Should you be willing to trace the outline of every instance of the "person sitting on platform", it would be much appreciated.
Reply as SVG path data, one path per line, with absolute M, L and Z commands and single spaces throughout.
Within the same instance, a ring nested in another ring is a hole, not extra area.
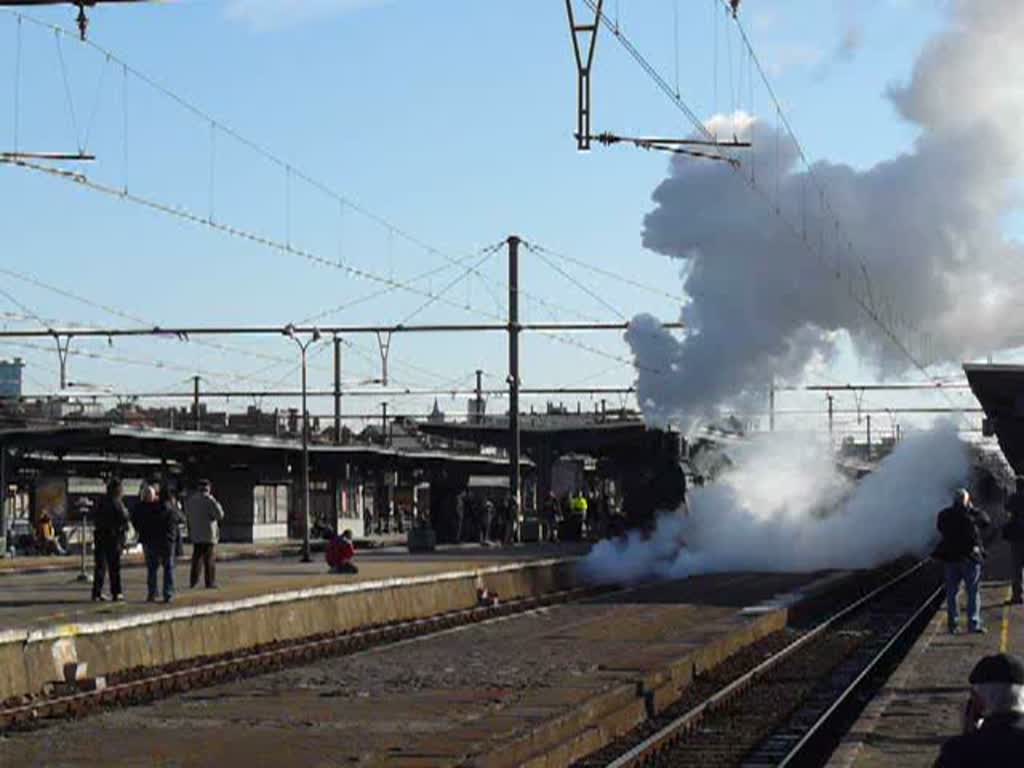
M 353 574 L 358 573 L 358 569 L 353 562 L 356 552 L 353 541 L 353 535 L 351 530 L 346 529 L 341 535 L 335 536 L 329 542 L 326 549 L 326 561 L 332 573 Z
M 970 673 L 971 694 L 964 713 L 963 734 L 946 741 L 934 768 L 991 768 L 1019 765 L 1024 754 L 1024 664 L 1014 656 L 1005 653 L 983 657 Z
M 64 555 L 65 553 L 57 538 L 55 528 L 51 517 L 48 512 L 44 511 L 40 516 L 37 522 L 36 533 L 38 546 L 41 553 L 47 555 Z

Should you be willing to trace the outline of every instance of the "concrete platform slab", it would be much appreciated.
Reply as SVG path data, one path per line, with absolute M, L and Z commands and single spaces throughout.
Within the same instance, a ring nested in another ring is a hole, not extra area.
M 647 717 L 646 687 L 650 679 L 688 684 L 695 669 L 710 665 L 741 645 L 785 625 L 785 609 L 749 612 L 743 609 L 809 584 L 815 575 L 747 574 L 698 577 L 550 608 L 188 694 L 142 707 L 119 711 L 0 741 L 0 765 L 159 765 L 222 766 L 226 764 L 356 765 L 361 766 L 563 766 Z
M 142 602 L 138 591 L 145 572 L 128 569 L 125 586 L 131 599 L 125 603 L 91 603 L 88 588 L 68 580 L 66 574 L 32 574 L 4 577 L 5 596 L 0 602 L 0 700 L 41 690 L 44 684 L 61 677 L 65 663 L 87 661 L 92 674 L 107 674 L 140 666 L 155 666 L 185 659 L 222 654 L 257 645 L 467 609 L 476 605 L 478 588 L 483 587 L 507 600 L 564 589 L 576 585 L 571 547 L 533 546 L 503 549 L 459 548 L 423 555 L 384 550 L 359 556 L 359 575 L 330 575 L 323 563 L 301 564 L 288 559 L 227 562 L 219 571 L 220 590 L 187 590 L 169 606 Z

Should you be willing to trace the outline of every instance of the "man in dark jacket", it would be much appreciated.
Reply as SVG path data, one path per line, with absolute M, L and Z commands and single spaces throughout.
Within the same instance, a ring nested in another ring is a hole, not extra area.
M 104 600 L 103 589 L 105 575 L 109 573 L 110 581 L 110 590 L 113 600 L 120 601 L 124 600 L 121 581 L 121 554 L 128 526 L 129 516 L 122 497 L 123 491 L 121 482 L 117 479 L 111 479 L 107 485 L 107 493 L 97 507 L 94 518 L 94 572 L 92 598 L 95 602 Z
M 1017 476 L 1015 493 L 1010 496 L 1005 505 L 1010 520 L 1003 528 L 1003 537 L 1010 543 L 1012 572 L 1011 577 L 1012 591 L 1011 604 L 1020 604 L 1024 603 L 1024 553 L 1024 476 Z
M 178 529 L 176 508 L 172 505 L 166 489 L 162 490 L 159 499 L 153 487 L 146 485 L 143 490 L 141 499 L 132 511 L 132 523 L 138 533 L 140 541 L 143 547 L 147 572 L 147 602 L 155 602 L 157 593 L 157 571 L 163 569 L 163 598 L 166 603 L 172 602 L 174 595 L 174 552 Z
M 958 630 L 958 596 L 960 583 L 964 582 L 968 601 L 968 625 L 971 632 L 982 633 L 986 631 L 981 622 L 979 592 L 982 564 L 985 554 L 979 529 L 987 527 L 992 523 L 985 513 L 971 505 L 969 492 L 961 488 L 954 493 L 954 503 L 940 512 L 937 519 L 937 527 L 943 538 L 933 556 L 945 563 L 947 615 L 949 632 L 954 635 Z
M 1020 765 L 1024 754 L 1024 665 L 1015 657 L 1004 653 L 985 657 L 976 665 L 969 678 L 971 685 L 971 695 L 964 714 L 964 733 L 947 741 L 943 746 L 934 768 L 1001 768 Z

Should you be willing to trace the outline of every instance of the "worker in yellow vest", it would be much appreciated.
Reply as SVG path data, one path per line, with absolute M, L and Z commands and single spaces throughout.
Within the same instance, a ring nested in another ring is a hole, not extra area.
M 581 537 L 585 536 L 588 507 L 588 503 L 585 495 L 581 492 L 577 492 L 571 499 L 570 504 L 570 508 L 578 523 Z

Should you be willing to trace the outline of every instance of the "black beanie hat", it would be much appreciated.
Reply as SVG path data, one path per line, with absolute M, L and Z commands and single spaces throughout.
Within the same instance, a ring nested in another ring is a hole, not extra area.
M 1016 656 L 1000 653 L 982 658 L 973 669 L 969 678 L 970 684 L 1000 683 L 1005 684 L 1024 685 L 1024 665 Z

